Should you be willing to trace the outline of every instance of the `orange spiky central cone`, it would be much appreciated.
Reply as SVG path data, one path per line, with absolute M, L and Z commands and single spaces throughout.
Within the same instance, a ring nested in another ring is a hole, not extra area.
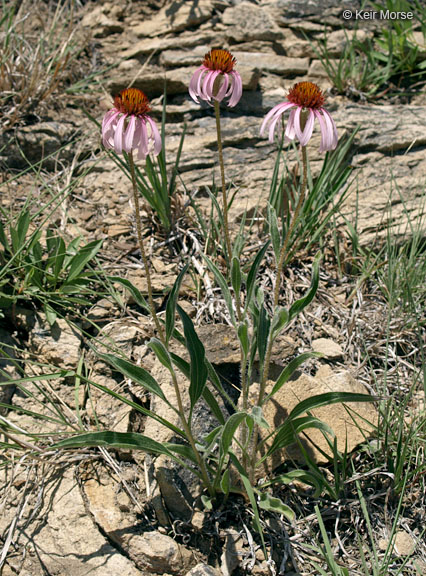
M 228 50 L 222 49 L 213 49 L 206 54 L 203 61 L 203 65 L 207 68 L 213 71 L 219 71 L 223 73 L 230 73 L 233 69 L 234 65 L 236 64 L 236 60 Z
M 125 114 L 135 115 L 138 116 L 146 114 L 150 111 L 149 101 L 146 95 L 140 90 L 136 88 L 129 88 L 121 91 L 114 99 L 114 105 L 116 109 Z
M 321 109 L 325 103 L 325 99 L 323 94 L 319 87 L 315 84 L 309 81 L 305 82 L 296 83 L 290 90 L 287 96 L 287 99 L 294 104 L 303 108 L 316 109 Z

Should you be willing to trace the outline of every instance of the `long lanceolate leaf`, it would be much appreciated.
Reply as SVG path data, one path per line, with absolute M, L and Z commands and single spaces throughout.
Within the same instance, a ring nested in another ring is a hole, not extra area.
M 112 431 L 102 431 L 100 432 L 91 432 L 74 436 L 63 440 L 53 445 L 53 449 L 92 447 L 105 447 L 111 449 L 120 449 L 141 450 L 148 453 L 166 455 L 176 461 L 181 462 L 181 460 L 174 455 L 175 450 L 169 450 L 166 443 L 160 443 L 142 434 L 129 432 L 125 433 Z
M 246 288 L 247 293 L 246 296 L 245 313 L 250 305 L 254 294 L 255 282 L 258 270 L 261 262 L 268 248 L 270 242 L 269 239 L 259 251 L 254 260 L 247 277 Z
M 175 321 L 176 307 L 180 287 L 183 279 L 187 271 L 189 264 L 187 264 L 181 271 L 176 279 L 173 287 L 169 294 L 166 307 L 166 342 L 168 343 L 173 333 L 175 325 Z
M 270 398 L 274 396 L 289 379 L 295 371 L 301 365 L 307 360 L 311 358 L 317 358 L 321 356 L 320 354 L 311 352 L 306 352 L 308 353 L 303 353 L 289 362 L 289 363 L 282 371 L 280 375 L 274 385 L 272 390 L 265 398 L 262 403 L 262 405 L 266 403 Z
M 277 428 L 277 432 L 275 436 L 272 444 L 267 453 L 259 462 L 261 462 L 278 450 L 280 450 L 296 442 L 296 436 L 306 429 L 313 428 L 321 430 L 327 434 L 334 435 L 333 430 L 325 423 L 313 416 L 306 416 L 298 418 L 288 418 L 284 424 Z
M 378 397 L 366 394 L 336 391 L 338 392 L 329 392 L 311 397 L 304 400 L 297 404 L 290 414 L 288 418 L 295 418 L 302 414 L 317 408 L 337 403 L 370 402 L 379 401 Z
M 91 242 L 81 248 L 75 256 L 71 260 L 68 267 L 68 275 L 65 284 L 73 281 L 80 273 L 83 269 L 86 264 L 95 256 L 101 247 L 103 240 Z
M 289 311 L 289 321 L 293 318 L 307 306 L 314 298 L 318 288 L 319 282 L 319 267 L 321 255 L 318 253 L 313 263 L 312 268 L 312 276 L 311 285 L 308 291 L 305 296 L 294 302 Z
M 126 288 L 129 291 L 137 305 L 138 305 L 149 313 L 151 313 L 150 308 L 148 303 L 138 288 L 127 279 L 122 278 L 117 276 L 108 276 L 107 279 L 111 282 L 115 282 L 120 284 Z
M 145 388 L 149 391 L 157 396 L 167 403 L 171 408 L 172 406 L 165 396 L 160 386 L 157 382 L 145 369 L 117 356 L 110 354 L 99 354 L 100 357 L 115 368 L 125 376 L 131 379 Z
M 307 416 L 301 417 L 301 415 L 316 408 L 337 403 L 364 402 L 369 402 L 376 401 L 378 398 L 365 394 L 346 392 L 329 392 L 323 394 L 317 395 L 302 401 L 296 405 L 283 425 L 278 428 L 271 447 L 268 451 L 268 455 L 294 442 L 297 434 L 307 428 L 316 428 L 333 435 L 332 429 L 326 424 L 313 416 Z M 260 443 L 265 443 L 265 440 Z
M 190 318 L 179 305 L 177 308 L 182 321 L 186 343 L 190 356 L 190 384 L 189 391 L 191 407 L 191 414 L 195 404 L 203 393 L 204 388 L 206 384 L 208 374 L 205 362 L 205 351 L 204 347 L 196 333 L 192 322 Z
M 220 446 L 222 455 L 225 456 L 228 452 L 234 438 L 236 431 L 241 423 L 248 415 L 244 412 L 238 412 L 229 417 L 224 427 L 222 432 Z
M 210 408 L 212 412 L 217 419 L 220 424 L 224 424 L 225 422 L 222 412 L 216 399 L 213 394 L 206 385 L 203 390 L 203 397 L 207 404 Z M 189 380 L 190 378 L 190 364 L 179 356 L 173 353 L 170 353 L 170 357 L 171 357 L 174 364 Z M 206 359 L 206 367 L 209 372 L 209 367 Z

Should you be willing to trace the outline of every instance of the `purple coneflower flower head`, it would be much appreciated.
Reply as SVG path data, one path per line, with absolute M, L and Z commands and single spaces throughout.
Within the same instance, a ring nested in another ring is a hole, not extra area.
M 287 100 L 275 106 L 266 116 L 261 127 L 260 133 L 262 136 L 269 121 L 269 138 L 270 142 L 274 142 L 274 132 L 278 122 L 281 117 L 286 111 L 291 109 L 288 122 L 285 131 L 285 141 L 292 141 L 296 138 L 302 146 L 306 146 L 312 135 L 315 121 L 316 118 L 319 123 L 321 131 L 321 139 L 320 152 L 330 151 L 336 148 L 338 140 L 338 136 L 335 123 L 330 114 L 323 107 L 325 100 L 324 95 L 317 85 L 311 82 L 301 82 L 295 84 L 290 90 L 287 96 Z M 301 123 L 301 119 L 302 111 L 304 110 L 305 122 L 303 127 Z
M 105 147 L 114 150 L 120 155 L 123 151 L 128 153 L 137 149 L 139 159 L 144 159 L 152 152 L 157 156 L 161 150 L 162 144 L 160 133 L 155 123 L 148 114 L 151 108 L 147 97 L 141 90 L 134 88 L 129 88 L 121 91 L 114 99 L 114 108 L 107 112 L 102 123 L 102 140 Z
M 200 99 L 204 100 L 211 104 L 213 99 L 219 102 L 228 97 L 228 107 L 234 107 L 238 102 L 242 95 L 242 81 L 240 75 L 234 68 L 236 60 L 228 50 L 222 49 L 213 49 L 205 55 L 202 65 L 196 71 L 192 77 L 189 87 L 189 92 L 193 100 L 198 104 Z

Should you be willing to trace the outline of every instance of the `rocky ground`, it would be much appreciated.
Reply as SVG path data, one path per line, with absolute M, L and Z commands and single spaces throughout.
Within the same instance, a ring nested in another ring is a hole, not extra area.
M 165 83 L 167 87 L 167 156 L 170 163 L 176 155 L 183 127 L 187 126 L 179 173 L 178 198 L 184 208 L 192 195 L 207 214 L 209 203 L 205 190 L 219 180 L 214 116 L 208 107 L 195 104 L 186 91 L 192 74 L 210 47 L 228 47 L 236 57 L 245 89 L 237 108 L 223 111 L 223 130 L 227 179 L 238 189 L 230 214 L 233 234 L 238 231 L 241 213 L 263 214 L 276 153 L 275 147 L 258 135 L 263 115 L 284 98 L 291 84 L 304 79 L 316 82 L 327 92 L 327 107 L 335 119 L 341 138 L 359 128 L 348 161 L 353 167 L 353 181 L 339 220 L 343 231 L 345 219 L 356 227 L 363 247 L 382 242 L 391 229 L 397 242 L 408 234 L 407 220 L 424 226 L 426 93 L 403 94 L 371 101 L 336 95 L 310 42 L 327 31 L 330 55 L 338 59 L 345 41 L 341 1 L 265 0 L 256 1 L 206 0 L 147 2 L 89 2 L 78 11 L 80 41 L 88 46 L 85 57 L 107 71 L 86 96 L 59 95 L 37 116 L 0 135 L 0 160 L 4 168 L 3 207 L 18 209 L 30 194 L 41 206 L 52 198 L 52 191 L 76 180 L 72 190 L 59 204 L 52 218 L 69 239 L 81 233 L 86 240 L 103 239 L 101 260 L 106 273 L 129 278 L 143 293 L 147 290 L 136 248 L 133 207 L 129 199 L 129 181 L 100 147 L 100 132 L 86 116 L 87 111 L 99 122 L 112 103 L 111 95 L 132 83 L 152 98 L 153 116 L 160 121 Z M 204 576 L 269 573 L 261 552 L 249 529 L 250 514 L 238 501 L 230 505 L 229 511 L 207 514 L 192 507 L 199 487 L 163 457 L 154 460 L 141 454 L 97 452 L 62 453 L 42 451 L 30 444 L 31 456 L 4 451 L 9 465 L 1 470 L 3 486 L 0 531 L 5 549 L 0 559 L 3 575 L 124 575 L 166 574 Z M 337 273 L 329 242 L 317 300 L 275 347 L 271 376 L 293 355 L 311 349 L 321 351 L 325 358 L 308 363 L 292 388 L 299 399 L 327 390 L 376 391 L 361 348 L 379 359 L 384 354 L 383 329 L 388 311 L 378 295 L 358 291 L 349 278 Z M 144 343 L 153 335 L 153 324 L 135 308 L 128 294 L 124 312 L 105 297 L 94 304 L 84 317 L 61 319 L 51 329 L 42 313 L 21 307 L 2 324 L 1 342 L 18 350 L 29 377 L 45 373 L 46 366 L 75 370 L 83 351 L 90 378 L 145 406 L 149 400 L 129 382 L 124 381 L 90 351 L 88 343 L 95 330 L 99 342 L 109 342 L 145 367 L 168 389 L 167 375 Z M 75 422 L 76 404 L 86 421 L 115 431 L 142 430 L 158 440 L 169 440 L 153 421 L 145 422 L 134 409 L 94 389 L 79 388 L 76 399 L 74 382 L 57 375 L 39 385 L 37 380 L 27 383 L 28 394 L 6 387 L 2 401 L 50 417 L 53 412 L 45 394 L 59 405 L 69 422 Z M 301 497 L 301 487 L 292 487 L 282 497 L 295 509 L 298 519 L 293 526 L 278 520 L 268 519 L 268 542 L 278 574 L 314 574 L 306 546 L 319 530 L 312 502 Z M 189 279 L 182 289 L 183 305 L 199 326 L 198 331 L 209 358 L 234 391 L 238 382 L 238 346 L 219 304 L 213 308 Z M 169 249 L 145 210 L 144 223 L 152 258 L 154 287 L 158 306 L 176 278 L 181 260 Z M 352 416 L 335 407 L 317 413 L 338 432 L 339 448 L 352 451 L 372 430 L 368 425 L 355 427 Z M 65 426 L 55 421 L 34 419 L 31 413 L 6 412 L 11 425 L 51 438 Z M 419 534 L 420 515 L 407 513 L 398 529 L 395 555 L 408 557 Z M 283 297 L 292 300 L 310 284 L 310 257 L 288 271 L 289 287 Z M 416 339 L 399 316 L 391 327 L 391 344 L 400 344 L 408 355 Z M 295 399 L 287 392 L 266 416 L 272 424 L 290 411 Z M 10 180 L 6 174 L 48 156 L 37 184 L 31 171 Z M 413 366 L 395 362 L 399 376 L 388 386 L 407 390 Z M 358 575 L 356 536 L 345 539 L 347 565 Z M 317 133 L 310 147 L 312 174 L 318 174 L 322 164 Z M 390 527 L 377 521 L 377 539 L 386 549 Z M 426 570 L 424 542 L 410 563 Z M 363 422 L 377 422 L 376 408 L 363 406 Z M 3 360 L 3 368 L 13 377 L 20 377 L 12 361 Z M 340 506 L 329 505 L 328 512 L 333 521 L 340 517 Z M 199 427 L 209 424 L 203 405 L 198 413 Z M 358 32 L 368 37 L 374 33 L 374 22 Z M 255 228 L 250 232 L 253 247 L 259 244 Z M 169 417 L 159 402 L 150 408 Z M 271 289 L 271 278 L 265 270 L 264 287 Z M 319 452 L 311 447 L 312 456 L 324 464 Z M 342 230 L 343 260 L 348 241 Z M 195 216 L 188 207 L 189 222 Z M 326 450 L 317 436 L 313 440 Z

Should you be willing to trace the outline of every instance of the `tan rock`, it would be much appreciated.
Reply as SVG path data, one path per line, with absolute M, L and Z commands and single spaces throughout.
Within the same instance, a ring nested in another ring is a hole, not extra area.
M 107 9 L 107 3 L 102 6 L 97 6 L 91 11 L 86 14 L 82 20 L 82 26 L 94 29 L 93 34 L 95 38 L 103 38 L 109 36 L 110 34 L 123 32 L 124 28 L 123 23 L 116 18 L 122 16 L 122 9 L 121 11 L 117 5 L 118 12 L 117 10 L 113 11 Z
M 328 78 L 328 75 L 326 70 L 323 65 L 322 61 L 316 59 L 311 61 L 311 63 L 309 67 L 308 75 L 309 77 L 322 78 Z M 336 61 L 332 63 L 336 66 Z
M 396 534 L 394 544 L 395 550 L 399 556 L 409 556 L 413 554 L 416 547 L 416 543 L 412 536 L 403 530 L 399 530 Z
M 262 7 L 244 1 L 235 6 L 227 8 L 222 15 L 222 21 L 227 27 L 225 33 L 227 37 L 237 42 L 246 42 L 252 40 L 273 40 L 280 37 L 284 34 L 278 27 L 268 11 Z
M 213 39 L 221 44 L 221 36 L 212 31 L 204 31 L 196 34 L 192 32 L 182 33 L 177 36 L 171 36 L 159 38 L 144 38 L 136 42 L 129 48 L 122 53 L 123 58 L 135 58 L 155 52 L 159 52 L 176 49 L 180 50 L 193 47 L 195 51 L 200 46 L 210 46 Z M 144 27 L 139 25 L 131 31 L 137 36 L 141 35 L 137 32 Z
M 155 13 L 154 17 L 150 20 L 145 21 L 132 30 L 139 36 L 148 36 L 152 37 L 161 35 L 170 32 L 178 32 L 187 28 L 197 26 L 211 18 L 212 12 L 216 5 L 221 4 L 216 0 L 199 0 L 196 4 L 173 2 L 165 6 Z
M 222 576 L 222 573 L 216 569 L 209 565 L 203 563 L 199 563 L 186 574 L 186 576 Z
M 30 335 L 30 347 L 32 352 L 38 355 L 38 362 L 49 363 L 61 368 L 65 368 L 76 369 L 80 356 L 81 336 L 77 329 L 72 327 L 65 319 L 58 318 L 54 324 L 50 326 L 45 319 L 45 315 L 40 313 L 36 325 Z
M 141 532 L 134 528 L 137 522 L 135 514 L 123 513 L 123 506 L 117 498 L 116 488 L 109 475 L 98 468 L 96 476 L 84 482 L 84 489 L 90 511 L 93 515 L 96 522 L 108 536 L 111 539 L 123 548 L 139 569 L 145 572 L 162 574 L 166 573 L 173 574 L 182 574 L 194 564 L 191 553 L 168 536 L 156 531 Z
M 325 358 L 330 359 L 334 359 L 342 357 L 344 353 L 342 347 L 337 343 L 330 339 L 326 338 L 320 338 L 312 341 L 312 349 L 316 352 L 322 354 Z
M 319 368 L 315 377 L 303 373 L 297 380 L 289 382 L 279 390 L 264 408 L 264 416 L 271 428 L 269 432 L 284 422 L 295 406 L 301 401 L 319 394 L 339 391 L 368 394 L 363 385 L 359 383 L 346 371 L 337 372 L 325 365 Z M 377 423 L 378 413 L 373 403 L 349 403 L 347 406 L 349 413 L 341 403 L 312 410 L 312 414 L 330 426 L 336 435 L 338 449 L 343 452 L 346 448 L 349 453 L 371 433 Z M 308 454 L 318 462 L 325 462 L 324 458 L 312 443 L 330 455 L 333 455 L 322 433 L 314 428 L 306 431 L 307 440 L 303 435 L 299 437 Z M 266 465 L 266 469 L 271 471 L 289 456 L 303 462 L 303 458 L 296 444 L 286 449 L 275 453 Z
M 392 549 L 397 555 L 402 556 L 411 556 L 414 552 L 416 547 L 416 543 L 413 537 L 404 530 L 398 530 L 394 536 L 393 542 Z M 380 550 L 384 551 L 388 549 L 389 545 L 389 538 L 381 538 L 378 543 Z
M 99 530 L 86 510 L 82 496 L 72 468 L 68 467 L 59 474 L 59 468 L 54 468 L 54 474 L 44 469 L 44 482 L 39 484 L 37 490 L 39 506 L 32 506 L 31 521 L 28 525 L 28 516 L 24 516 L 18 522 L 17 530 L 14 537 L 14 553 L 9 560 L 9 564 L 14 568 L 13 574 L 19 573 L 34 576 L 42 576 L 46 573 L 79 576 L 84 576 L 89 573 L 94 576 L 105 576 L 105 574 L 120 574 L 120 576 L 140 576 L 144 574 L 125 556 L 112 546 Z M 3 533 L 8 527 L 8 523 L 16 514 L 16 510 L 10 509 L 11 516 L 5 513 L 5 507 L 0 522 L 0 528 Z M 29 506 L 33 498 L 27 492 L 27 502 Z M 27 486 L 27 490 L 31 488 L 31 481 Z
M 265 53 L 255 52 L 249 52 L 233 51 L 233 54 L 237 60 L 237 67 L 241 65 L 257 68 L 263 72 L 270 72 L 276 74 L 290 75 L 297 74 L 305 75 L 308 71 L 309 65 L 309 58 L 295 58 L 273 54 L 269 54 L 265 59 Z

